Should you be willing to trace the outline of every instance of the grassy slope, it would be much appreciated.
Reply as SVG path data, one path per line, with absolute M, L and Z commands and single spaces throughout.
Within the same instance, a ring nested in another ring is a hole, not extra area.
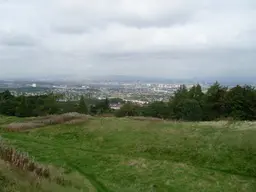
M 80 190 L 87 191 L 96 192 L 96 190 L 89 182 L 85 180 L 78 174 L 67 175 L 63 177 L 63 180 L 50 180 L 37 177 L 35 174 L 22 171 L 10 166 L 7 163 L 0 160 L 0 192 L 35 192 L 44 192 L 55 191 L 68 192 L 72 191 L 77 192 L 82 191 Z
M 217 191 L 242 191 L 256 191 L 256 129 L 254 124 L 250 125 L 246 124 L 236 125 L 195 123 L 181 123 L 138 121 L 127 119 L 106 118 L 102 119 L 98 118 L 79 125 L 59 125 L 51 126 L 22 133 L 2 133 L 3 137 L 8 139 L 16 146 L 24 151 L 35 157 L 37 161 L 53 164 L 57 166 L 63 167 L 69 172 L 77 171 L 87 179 L 99 191 L 155 191 L 197 191 Z

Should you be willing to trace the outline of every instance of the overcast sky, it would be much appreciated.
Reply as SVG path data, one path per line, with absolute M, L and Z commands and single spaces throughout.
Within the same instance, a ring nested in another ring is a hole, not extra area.
M 256 76 L 256 0 L 251 0 L 0 0 L 0 78 L 11 77 L 21 77 L 55 75 L 62 75 L 66 74 L 81 78 L 93 75 L 133 75 L 175 78 L 234 76 Z

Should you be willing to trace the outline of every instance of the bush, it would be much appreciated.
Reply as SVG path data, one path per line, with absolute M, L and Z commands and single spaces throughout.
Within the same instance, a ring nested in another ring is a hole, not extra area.
M 127 103 L 123 105 L 120 109 L 116 111 L 115 116 L 118 117 L 132 116 L 136 116 L 140 115 L 138 113 L 138 109 L 141 108 L 137 105 L 131 103 Z
M 167 103 L 161 102 L 154 102 L 152 103 L 147 106 L 142 107 L 140 111 L 143 116 L 150 117 L 161 118 L 165 119 L 170 118 L 171 112 L 171 110 Z

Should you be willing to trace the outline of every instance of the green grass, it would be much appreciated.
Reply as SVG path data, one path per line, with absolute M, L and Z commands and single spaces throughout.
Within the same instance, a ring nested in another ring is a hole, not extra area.
M 188 191 L 225 192 L 245 192 L 256 191 L 256 124 L 244 122 L 230 123 L 224 122 L 208 123 L 189 123 L 142 121 L 128 119 L 106 118 L 93 118 L 84 123 L 75 125 L 55 125 L 19 133 L 7 133 L 3 131 L 0 135 L 8 140 L 16 147 L 35 157 L 36 161 L 64 168 L 67 175 L 77 172 L 97 191 L 125 192 L 146 191 L 171 191 L 184 192 Z M 82 188 L 84 182 L 77 182 L 81 190 L 86 191 L 88 187 Z
M 26 120 L 28 118 L 21 118 L 9 116 L 4 116 L 0 115 L 0 125 L 1 127 L 6 124 L 13 122 L 21 122 Z

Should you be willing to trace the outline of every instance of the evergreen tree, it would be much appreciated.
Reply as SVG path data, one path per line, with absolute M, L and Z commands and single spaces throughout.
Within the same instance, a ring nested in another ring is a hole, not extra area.
M 197 100 L 193 99 L 186 99 L 181 102 L 180 102 L 178 106 L 180 114 L 180 118 L 181 120 L 192 121 L 198 121 L 202 120 L 203 114 L 202 109 L 199 102 Z
M 185 99 L 188 98 L 188 90 L 186 86 L 187 85 L 180 85 L 180 87 L 175 91 L 173 99 L 174 100 L 180 101 Z
M 5 91 L 4 92 L 0 94 L 0 113 L 5 115 L 9 115 L 11 116 L 15 115 L 17 102 L 15 97 L 10 93 L 11 92 L 7 90 Z
M 80 101 L 79 99 L 78 110 L 76 110 L 80 113 L 84 114 L 88 114 L 88 108 L 86 104 L 84 96 L 81 96 Z
M 222 86 L 217 82 L 216 82 L 209 88 L 203 98 L 203 104 L 204 120 L 214 120 L 226 116 L 225 105 L 225 97 L 227 92 L 227 88 Z
M 105 111 L 109 111 L 110 107 L 110 103 L 108 98 L 106 98 L 104 104 L 103 110 Z
M 16 108 L 16 113 L 15 115 L 19 117 L 26 117 L 30 116 L 30 111 L 31 111 L 33 110 L 29 108 L 27 100 L 27 97 L 23 95 L 22 97 L 21 95 L 19 99 L 18 97 L 19 102 L 17 107 Z
M 182 102 L 186 99 L 188 98 L 188 91 L 186 86 L 185 85 L 181 85 L 175 92 L 173 98 L 172 96 L 169 103 L 170 113 L 172 114 L 172 118 L 177 119 L 181 119 L 182 117 L 182 112 L 180 107 Z
M 59 112 L 59 110 L 58 105 L 56 99 L 57 101 L 57 97 L 52 93 L 50 94 L 48 94 L 44 99 L 44 106 L 43 111 L 47 114 L 55 114 Z
M 202 99 L 204 95 L 202 91 L 202 89 L 200 85 L 198 84 L 194 86 L 188 91 L 188 96 L 190 99 L 194 99 L 200 102 L 201 102 Z

